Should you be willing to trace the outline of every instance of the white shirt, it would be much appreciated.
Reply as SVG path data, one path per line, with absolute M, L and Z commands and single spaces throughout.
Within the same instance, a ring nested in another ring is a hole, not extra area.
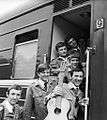
M 40 87 L 43 89 L 45 89 L 44 81 L 43 81 L 39 78 L 38 82 L 39 82 Z
M 7 112 L 13 113 L 13 107 L 8 101 L 8 99 L 7 99 L 3 101 L 2 105 L 4 105 L 4 107 L 9 111 Z
M 79 89 L 79 87 L 77 87 L 71 82 L 69 82 L 68 85 L 69 89 L 75 88 L 73 89 Z

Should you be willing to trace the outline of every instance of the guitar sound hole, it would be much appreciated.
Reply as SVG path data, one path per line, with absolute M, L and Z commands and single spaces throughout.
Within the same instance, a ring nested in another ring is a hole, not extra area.
M 55 108 L 54 113 L 56 114 L 60 114 L 61 113 L 61 109 L 57 108 Z

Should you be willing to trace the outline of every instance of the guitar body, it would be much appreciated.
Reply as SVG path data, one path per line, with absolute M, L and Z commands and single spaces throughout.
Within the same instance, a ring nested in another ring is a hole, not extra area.
M 61 112 L 57 114 L 55 113 L 56 105 L 56 98 L 53 98 L 49 100 L 47 105 L 48 113 L 47 118 L 46 116 L 45 120 L 68 120 L 67 115 L 68 112 L 70 108 L 70 104 L 69 101 L 63 98 L 61 100 Z
M 44 120 L 68 120 L 67 116 L 67 112 L 68 113 L 70 109 L 70 105 L 69 101 L 65 98 L 64 99 L 61 95 L 57 95 L 55 98 L 51 98 L 48 102 L 47 107 L 48 111 L 48 115 L 47 116 Z M 67 65 L 66 61 L 63 61 L 61 62 L 60 71 L 58 75 L 58 87 L 61 87 L 62 89 L 63 85 L 63 80 L 65 76 L 65 73 Z

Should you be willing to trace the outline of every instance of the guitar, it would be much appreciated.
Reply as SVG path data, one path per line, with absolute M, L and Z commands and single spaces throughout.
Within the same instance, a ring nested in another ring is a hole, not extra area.
M 44 120 L 68 120 L 67 115 L 68 112 L 70 108 L 70 104 L 68 100 L 64 98 L 63 98 L 60 96 L 56 96 L 55 98 L 51 98 L 48 102 L 47 106 L 48 112 L 48 114 Z M 64 61 L 61 62 L 60 72 L 58 76 L 59 78 L 58 86 L 63 87 L 63 84 L 64 72 L 66 69 L 66 62 Z

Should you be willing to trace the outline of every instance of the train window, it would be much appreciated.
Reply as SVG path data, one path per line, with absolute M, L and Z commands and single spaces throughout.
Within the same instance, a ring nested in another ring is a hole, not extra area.
M 11 74 L 12 70 L 11 72 L 12 65 L 11 67 L 12 63 L 11 65 L 12 61 L 12 48 L 3 48 L 5 49 L 1 49 L 0 52 L 0 79 L 9 79 L 11 75 Z
M 38 30 L 34 30 L 34 31 L 27 32 L 16 36 L 16 40 L 14 54 L 13 66 L 12 77 L 14 79 L 33 79 L 35 76 L 36 60 L 37 56 L 38 42 Z
M 38 39 L 38 29 L 31 31 L 18 35 L 16 35 L 15 39 L 16 39 L 15 43 L 16 42 L 15 44 L 23 43 L 24 42 L 33 40 Z

